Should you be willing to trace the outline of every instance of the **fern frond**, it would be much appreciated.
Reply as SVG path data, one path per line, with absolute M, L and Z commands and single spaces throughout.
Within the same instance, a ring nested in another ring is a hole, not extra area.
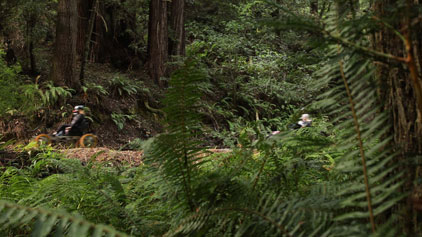
M 106 235 L 110 236 L 123 237 L 128 235 L 119 232 L 108 226 L 94 224 L 77 217 L 67 214 L 67 213 L 39 208 L 33 208 L 19 205 L 0 200 L 0 229 L 5 230 L 9 227 L 18 226 L 26 224 L 33 224 L 32 236 L 46 236 L 51 233 L 53 233 L 57 236 L 73 236 L 77 237 L 90 235 L 95 236 L 101 236 Z
M 375 67 L 372 60 L 362 53 L 361 48 L 357 47 L 343 47 L 335 42 L 330 47 L 330 60 L 317 74 L 321 78 L 321 82 L 332 88 L 319 97 L 319 101 L 315 104 L 334 117 L 333 122 L 337 124 L 335 128 L 341 131 L 341 140 L 337 145 L 338 149 L 346 151 L 336 168 L 340 172 L 348 175 L 349 179 L 344 185 L 344 189 L 337 194 L 342 208 L 346 208 L 334 219 L 340 224 L 332 230 L 342 229 L 341 225 L 347 225 L 350 234 L 354 232 L 362 234 L 370 232 L 365 222 L 369 218 L 372 231 L 375 232 L 377 219 L 407 195 L 397 192 L 403 183 L 403 172 L 397 172 L 397 167 L 394 163 L 395 153 L 389 145 L 391 141 L 389 134 L 390 128 L 388 115 L 383 110 L 377 95 L 377 83 L 375 79 Z M 326 24 L 326 30 L 332 34 L 336 34 L 343 39 L 352 42 L 356 42 L 360 45 L 369 45 L 367 38 L 349 22 L 355 20 L 350 18 L 350 12 L 343 17 L 339 16 L 339 9 L 333 9 L 331 13 L 327 15 Z M 350 223 L 357 220 L 361 221 L 354 222 L 352 229 Z
M 391 166 L 394 155 L 392 151 L 380 152 L 389 149 L 387 145 L 389 141 L 387 134 L 389 128 L 386 122 L 386 114 L 377 112 L 381 110 L 375 94 L 376 89 L 370 84 L 374 74 L 373 65 L 367 60 L 352 52 L 348 52 L 350 56 L 344 59 L 344 66 L 340 65 L 340 71 L 334 68 L 329 69 L 333 72 L 339 73 L 341 76 L 327 76 L 328 81 L 340 84 L 343 79 L 343 90 L 331 90 L 329 97 L 337 99 L 327 101 L 325 105 L 332 114 L 337 116 L 338 127 L 344 131 L 343 141 L 338 145 L 343 149 L 349 149 L 348 154 L 344 156 L 343 166 L 338 167 L 340 171 L 351 172 L 353 169 L 353 175 L 346 187 L 339 197 L 343 198 L 342 207 L 350 206 L 357 209 L 336 217 L 337 221 L 351 220 L 378 216 L 403 198 L 403 194 L 396 195 L 398 188 L 402 184 L 401 173 L 391 176 L 397 166 Z M 375 220 L 371 219 L 373 232 L 375 230 Z M 357 161 L 359 155 L 363 163 Z M 339 64 L 333 64 L 332 67 L 339 67 Z M 369 212 L 362 208 L 369 207 Z M 350 112 L 347 107 L 351 108 Z
M 164 101 L 165 106 L 164 111 L 166 115 L 167 129 L 167 133 L 161 135 L 152 143 L 151 161 L 160 163 L 166 177 L 177 184 L 181 185 L 184 189 L 186 200 L 191 210 L 194 208 L 194 201 L 192 197 L 192 186 L 201 163 L 201 159 L 198 155 L 202 149 L 196 135 L 199 131 L 200 116 L 198 112 L 198 102 L 200 98 L 197 88 L 198 84 L 206 77 L 205 73 L 196 62 L 192 60 L 188 60 L 185 65 L 173 74 L 169 83 L 169 88 Z
M 294 198 L 290 200 L 283 199 L 281 196 L 275 196 L 270 193 L 264 193 L 260 199 L 252 202 L 247 206 L 229 206 L 208 210 L 200 211 L 188 217 L 178 225 L 175 229 L 171 229 L 166 236 L 189 235 L 193 235 L 196 233 L 214 233 L 214 235 L 241 236 L 247 235 L 250 236 L 327 236 L 329 232 L 327 230 L 332 223 L 332 214 L 323 209 L 327 208 L 320 204 L 327 200 L 325 195 L 318 191 L 318 195 L 307 199 Z M 316 198 L 321 196 L 321 199 Z

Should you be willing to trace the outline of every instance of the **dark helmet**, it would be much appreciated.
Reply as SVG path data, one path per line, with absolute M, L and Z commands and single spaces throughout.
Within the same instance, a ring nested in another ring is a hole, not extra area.
M 84 110 L 84 106 L 82 105 L 79 105 L 75 106 L 72 112 L 74 116 L 75 115 L 78 114 L 80 110 Z

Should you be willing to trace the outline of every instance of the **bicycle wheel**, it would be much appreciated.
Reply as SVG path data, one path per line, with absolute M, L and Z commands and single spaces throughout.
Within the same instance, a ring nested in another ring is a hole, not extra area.
M 95 148 L 98 143 L 98 137 L 93 134 L 84 134 L 79 140 L 80 147 L 85 148 Z
M 47 134 L 42 134 L 38 135 L 35 139 L 35 141 L 37 145 L 37 147 L 41 146 L 50 145 L 52 141 L 51 137 Z

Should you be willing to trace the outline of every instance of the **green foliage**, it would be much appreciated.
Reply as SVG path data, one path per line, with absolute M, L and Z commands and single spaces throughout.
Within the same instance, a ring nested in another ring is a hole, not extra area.
M 202 211 L 186 218 L 178 228 L 169 232 L 169 236 L 190 235 L 195 235 L 207 232 L 214 236 L 242 236 L 247 235 L 258 236 L 326 236 L 331 232 L 327 230 L 331 223 L 331 215 L 323 212 L 325 207 L 317 205 L 324 200 L 308 199 L 296 199 L 287 201 L 280 196 L 275 196 L 271 193 L 264 193 L 261 198 L 255 202 L 250 202 L 243 200 L 243 204 L 250 204 L 246 206 L 229 206 L 212 210 Z M 209 225 L 214 222 L 216 226 Z
M 2 58 L 2 51 L 0 51 L 0 116 L 12 115 L 21 113 L 33 116 L 33 112 L 43 109 L 47 109 L 59 103 L 65 104 L 68 98 L 72 97 L 72 90 L 70 89 L 55 86 L 50 82 L 44 83 L 43 85 L 33 84 L 25 84 L 22 77 L 18 75 L 20 69 L 18 66 L 8 67 Z
M 396 221 L 402 214 L 398 202 L 408 194 L 397 192 L 406 180 L 400 171 L 390 144 L 388 117 L 384 113 L 377 96 L 378 85 L 374 75 L 374 62 L 353 45 L 341 46 L 338 42 L 355 42 L 359 45 L 369 45 L 368 36 L 376 26 L 366 13 L 338 15 L 334 3 L 330 12 L 313 23 L 314 16 L 308 17 L 308 1 L 295 1 L 275 7 L 266 1 L 205 1 L 191 2 L 193 14 L 188 22 L 189 34 L 188 58 L 171 76 L 167 93 L 164 101 L 165 123 L 164 133 L 148 141 L 134 140 L 128 147 L 145 151 L 144 165 L 135 168 L 117 166 L 113 163 L 98 164 L 93 161 L 99 153 L 83 164 L 78 161 L 65 159 L 50 149 L 42 150 L 30 158 L 27 167 L 5 167 L 0 177 L 0 198 L 9 201 L 0 203 L 0 229 L 0 234 L 15 235 L 20 233 L 44 236 L 57 233 L 73 234 L 77 227 L 86 234 L 112 229 L 91 223 L 104 223 L 135 236 L 369 236 L 371 232 L 368 207 L 372 208 L 375 221 L 378 225 L 374 236 L 398 234 Z M 47 85 L 39 87 L 35 85 L 25 86 L 25 94 L 34 108 L 45 108 L 69 98 L 68 90 Z M 140 83 L 117 74 L 110 82 L 108 90 L 114 97 L 133 96 L 148 92 Z M 288 122 L 295 122 L 302 106 L 315 99 L 316 94 L 320 94 L 317 102 L 305 108 L 315 113 L 312 127 L 295 130 L 286 130 Z M 106 4 L 118 7 L 117 21 L 145 10 L 138 9 L 147 1 L 127 1 L 107 0 Z M 204 148 L 212 142 L 207 137 L 218 138 L 233 149 L 209 152 Z M 120 130 L 136 115 L 113 113 L 111 118 Z M 108 94 L 106 89 L 93 83 L 83 88 L 85 93 L 95 95 L 97 99 Z M 320 36 L 326 36 L 321 49 L 315 49 L 303 42 L 302 38 Z M 6 67 L 0 78 L 13 82 L 18 72 Z M 289 27 L 321 32 L 310 35 L 294 33 Z M 281 18 L 269 24 L 260 24 L 259 19 L 269 17 Z M 125 33 L 140 36 L 144 27 Z M 274 127 L 282 132 L 278 135 L 267 137 Z M 8 109 L 19 108 L 21 102 L 18 98 Z M 131 4 L 140 4 L 123 14 L 124 8 Z M 139 23 L 145 16 L 127 20 Z M 214 128 L 204 128 L 203 122 L 213 124 Z M 142 50 L 139 41 L 130 46 Z M 211 12 L 220 9 L 215 15 L 202 13 Z
M 77 237 L 90 235 L 95 236 L 101 236 L 106 234 L 112 236 L 127 236 L 127 235 L 120 233 L 108 226 L 102 225 L 98 225 L 88 222 L 83 219 L 64 213 L 59 212 L 56 210 L 49 210 L 41 208 L 32 208 L 3 201 L 0 201 L 0 222 L 1 226 L 0 231 L 13 226 L 25 225 L 33 223 L 33 227 L 32 236 L 48 236 L 49 233 L 54 233 L 55 236 L 73 236 Z
M 107 90 L 102 86 L 94 83 L 87 83 L 86 86 L 82 86 L 84 93 L 93 93 L 99 96 L 102 95 L 104 96 L 109 94 Z
M 113 95 L 122 97 L 121 96 L 125 95 L 130 96 L 136 95 L 138 93 L 148 93 L 149 91 L 148 89 L 144 87 L 143 82 L 139 81 L 135 81 L 121 75 L 116 75 L 116 76 L 112 78 L 109 82 L 110 90 L 111 90 Z
M 62 104 L 66 104 L 67 99 L 72 98 L 72 89 L 65 88 L 61 87 L 57 87 L 52 84 L 52 82 L 48 82 L 41 86 L 37 84 L 27 84 L 22 86 L 22 92 L 25 97 L 25 101 L 23 105 L 22 110 L 26 113 L 31 113 L 35 111 L 38 111 L 42 109 L 47 109 L 59 103 Z
M 342 131 L 339 135 L 338 149 L 344 152 L 344 156 L 337 161 L 339 165 L 335 168 L 340 172 L 347 174 L 348 179 L 341 184 L 343 190 L 337 194 L 340 204 L 340 208 L 344 208 L 335 219 L 339 224 L 351 231 L 359 229 L 362 234 L 370 232 L 370 223 L 374 226 L 378 219 L 384 220 L 388 215 L 392 220 L 396 217 L 389 214 L 397 204 L 397 203 L 407 195 L 396 192 L 404 182 L 403 173 L 398 171 L 398 165 L 393 162 L 395 158 L 395 152 L 388 144 L 392 141 L 388 134 L 390 127 L 387 114 L 379 112 L 382 106 L 377 97 L 377 84 L 375 80 L 375 66 L 371 60 L 359 54 L 360 48 L 346 48 L 334 44 L 328 48 L 330 60 L 319 72 L 323 83 L 328 84 L 333 88 L 320 96 L 322 100 L 316 104 L 326 110 L 328 114 L 335 116 L 334 122 L 338 123 L 337 127 Z M 356 42 L 362 45 L 368 44 L 368 38 L 361 34 L 356 32 L 354 27 L 346 28 L 341 28 L 338 18 L 343 19 L 343 15 L 338 15 L 335 7 L 327 17 L 325 24 L 332 34 L 340 34 L 341 38 Z M 391 226 L 390 231 L 394 230 L 396 226 Z M 355 222 L 360 219 L 364 222 Z M 367 222 L 369 216 L 371 222 Z
M 102 96 L 106 96 L 110 94 L 109 93 L 102 85 L 100 85 L 93 83 L 86 83 L 86 85 L 82 86 L 82 89 L 84 93 L 84 99 L 87 101 L 95 101 L 96 104 L 99 104 Z
M 127 121 L 134 120 L 136 117 L 136 115 L 132 115 L 116 113 L 112 113 L 111 116 L 113 122 L 115 123 L 119 130 L 121 130 L 123 129 L 126 122 Z
M 121 227 L 125 226 L 125 231 L 131 225 L 129 219 L 122 219 L 122 216 L 130 217 L 129 210 L 125 210 L 124 206 L 127 200 L 122 184 L 119 179 L 120 171 L 113 168 L 101 167 L 95 167 L 91 160 L 85 167 L 79 161 L 62 159 L 62 155 L 49 149 L 40 152 L 32 160 L 32 164 L 25 169 L 9 168 L 0 176 L 0 199 L 6 199 L 19 202 L 18 205 L 7 203 L 0 214 L 0 216 L 19 214 L 23 218 L 21 222 L 12 218 L 2 226 L 1 230 L 12 233 L 15 229 L 11 227 L 18 225 L 35 223 L 34 227 L 26 230 L 36 233 L 39 228 L 45 229 L 46 233 L 60 231 L 75 236 L 71 233 L 76 226 L 83 228 L 83 233 L 92 234 L 96 232 L 125 236 L 104 225 L 96 225 L 84 220 L 74 215 L 82 215 L 91 222 L 111 224 Z M 41 207 L 59 208 L 66 211 L 51 211 Z M 46 219 L 45 226 L 37 222 Z M 58 229 L 62 220 L 63 223 L 62 230 Z M 90 159 L 95 159 L 97 154 Z M 66 212 L 74 214 L 72 215 L 66 214 Z
M 108 24 L 118 26 L 120 22 L 124 22 L 131 27 L 127 27 L 119 32 L 121 37 L 126 40 L 130 39 L 129 43 L 128 48 L 133 50 L 134 53 L 138 55 L 145 55 L 147 50 L 148 21 L 149 5 L 149 1 L 143 0 L 129 0 L 124 2 L 117 0 L 106 0 L 105 4 L 109 9 L 113 9 L 113 16 L 112 21 Z M 133 65 L 124 65 L 130 69 L 131 69 Z
M 20 71 L 20 67 L 18 66 L 9 67 L 3 59 L 4 53 L 0 48 L 0 116 L 4 116 L 7 113 L 13 113 L 13 111 L 18 109 L 21 105 L 22 101 L 22 97 L 17 89 L 21 84 L 21 78 L 18 74 Z
M 373 209 L 375 217 L 382 216 L 383 212 L 387 211 L 406 195 L 397 195 L 397 190 L 403 183 L 401 172 L 397 172 L 393 175 L 390 173 L 397 169 L 397 165 L 393 165 L 394 156 L 394 152 L 385 146 L 391 141 L 386 135 L 389 128 L 386 124 L 387 118 L 385 114 L 378 112 L 375 88 L 371 87 L 371 81 L 374 72 L 371 63 L 357 55 L 353 55 L 344 61 L 344 68 L 347 81 L 351 91 L 351 96 L 345 95 L 344 85 L 339 77 L 339 65 L 328 65 L 325 69 L 329 76 L 325 77 L 326 81 L 331 83 L 338 82 L 336 89 L 329 91 L 326 95 L 329 101 L 325 102 L 330 110 L 337 114 L 341 114 L 336 118 L 340 119 L 346 116 L 358 116 L 355 122 L 347 120 L 339 124 L 344 132 L 341 137 L 342 142 L 338 143 L 342 150 L 347 151 L 347 155 L 341 160 L 341 165 L 337 167 L 343 172 L 348 173 L 350 179 L 346 182 L 344 190 L 337 195 L 344 198 L 340 205 L 343 207 L 353 207 L 356 211 L 345 213 L 337 217 L 336 220 L 347 220 L 361 218 L 368 218 L 371 214 L 367 211 L 368 206 Z M 358 124 L 361 135 L 360 139 L 367 145 L 360 147 L 356 147 L 356 133 L 353 128 Z M 357 112 L 352 112 L 346 107 L 348 98 L 355 100 L 357 97 L 359 102 L 353 105 Z M 369 178 L 368 188 L 372 198 L 366 198 L 365 189 L 366 185 L 362 183 L 366 177 Z M 367 169 L 367 174 L 362 174 L 362 168 Z M 362 163 L 361 159 L 366 159 L 366 165 Z M 338 98 L 334 104 L 331 98 Z M 345 98 L 342 102 L 340 98 Z M 365 122 L 370 118 L 370 122 Z
M 199 124 L 200 118 L 198 112 L 198 102 L 200 98 L 197 88 L 198 84 L 206 78 L 206 71 L 204 71 L 199 63 L 192 59 L 188 59 L 181 68 L 174 72 L 169 83 L 169 87 L 164 101 L 165 107 L 163 109 L 166 115 L 167 133 L 161 135 L 154 140 L 151 151 L 151 160 L 155 162 L 159 161 L 163 170 L 163 174 L 176 184 L 182 186 L 184 191 L 186 204 L 192 210 L 196 205 L 192 195 L 192 186 L 201 163 L 197 153 L 202 150 L 199 146 L 200 142 L 195 138 L 200 128 Z
M 232 12 L 223 16 L 201 16 L 201 20 L 189 21 L 186 26 L 190 37 L 195 40 L 187 47 L 187 55 L 194 55 L 199 57 L 201 61 L 209 67 L 210 81 L 209 85 L 204 92 L 206 98 L 203 105 L 202 112 L 207 120 L 212 122 L 215 131 L 221 132 L 240 119 L 244 121 L 253 121 L 258 118 L 267 120 L 269 127 L 275 127 L 280 125 L 279 120 L 287 119 L 294 111 L 308 103 L 319 93 L 321 88 L 314 88 L 315 80 L 312 76 L 312 71 L 318 69 L 323 54 L 307 45 L 303 39 L 305 36 L 292 31 L 286 32 L 275 32 L 268 26 L 261 23 L 262 19 L 271 17 L 275 14 L 279 15 L 279 11 L 265 1 L 248 1 L 237 4 L 217 1 L 212 3 L 208 2 L 197 4 L 199 5 L 221 7 Z M 215 133 L 214 138 L 221 139 L 219 135 Z M 218 23 L 213 21 L 221 19 Z
M 151 145 L 154 140 L 154 138 L 150 138 L 147 140 L 143 140 L 139 138 L 137 138 L 131 141 L 127 144 L 122 147 L 122 148 L 132 150 L 136 150 L 140 151 L 143 150 L 147 150 L 149 149 Z
M 7 42 L 8 47 L 14 50 L 15 54 L 19 51 L 18 48 L 25 48 L 21 55 L 17 54 L 17 64 L 21 65 L 25 72 L 34 69 L 34 73 L 43 72 L 49 69 L 50 65 L 48 60 L 49 56 L 44 55 L 43 44 L 47 43 L 53 34 L 55 25 L 54 24 L 56 17 L 57 0 L 37 1 L 39 0 L 29 0 L 25 1 L 21 0 L 1 0 L 0 21 L 2 23 L 2 27 L 0 30 L 0 37 L 2 38 L 2 42 Z M 29 51 L 32 50 L 34 58 L 33 62 L 36 68 L 31 68 L 31 66 Z

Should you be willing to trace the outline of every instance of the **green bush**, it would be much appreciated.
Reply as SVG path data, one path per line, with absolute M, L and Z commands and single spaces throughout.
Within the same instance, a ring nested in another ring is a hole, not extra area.
M 22 85 L 20 89 L 22 90 L 25 100 L 20 109 L 24 114 L 30 114 L 35 111 L 39 111 L 42 109 L 46 110 L 50 109 L 56 105 L 62 104 L 66 104 L 67 99 L 72 98 L 72 89 L 54 86 L 52 82 L 49 81 L 41 85 L 35 84 L 28 84 Z
M 136 117 L 136 115 L 132 115 L 117 113 L 112 113 L 111 116 L 112 120 L 116 125 L 118 128 L 118 130 L 122 130 L 124 128 L 126 121 L 134 120 Z
M 12 114 L 16 112 L 21 106 L 23 102 L 23 97 L 18 89 L 22 84 L 22 77 L 17 74 L 20 72 L 20 67 L 18 66 L 9 67 L 3 59 L 4 53 L 0 48 L 0 117 L 6 114 Z
M 121 97 L 125 95 L 129 96 L 133 96 L 139 93 L 149 93 L 149 91 L 144 85 L 142 81 L 135 81 L 128 78 L 122 75 L 116 75 L 109 81 L 110 91 L 111 89 L 113 95 L 115 96 L 119 96 Z

